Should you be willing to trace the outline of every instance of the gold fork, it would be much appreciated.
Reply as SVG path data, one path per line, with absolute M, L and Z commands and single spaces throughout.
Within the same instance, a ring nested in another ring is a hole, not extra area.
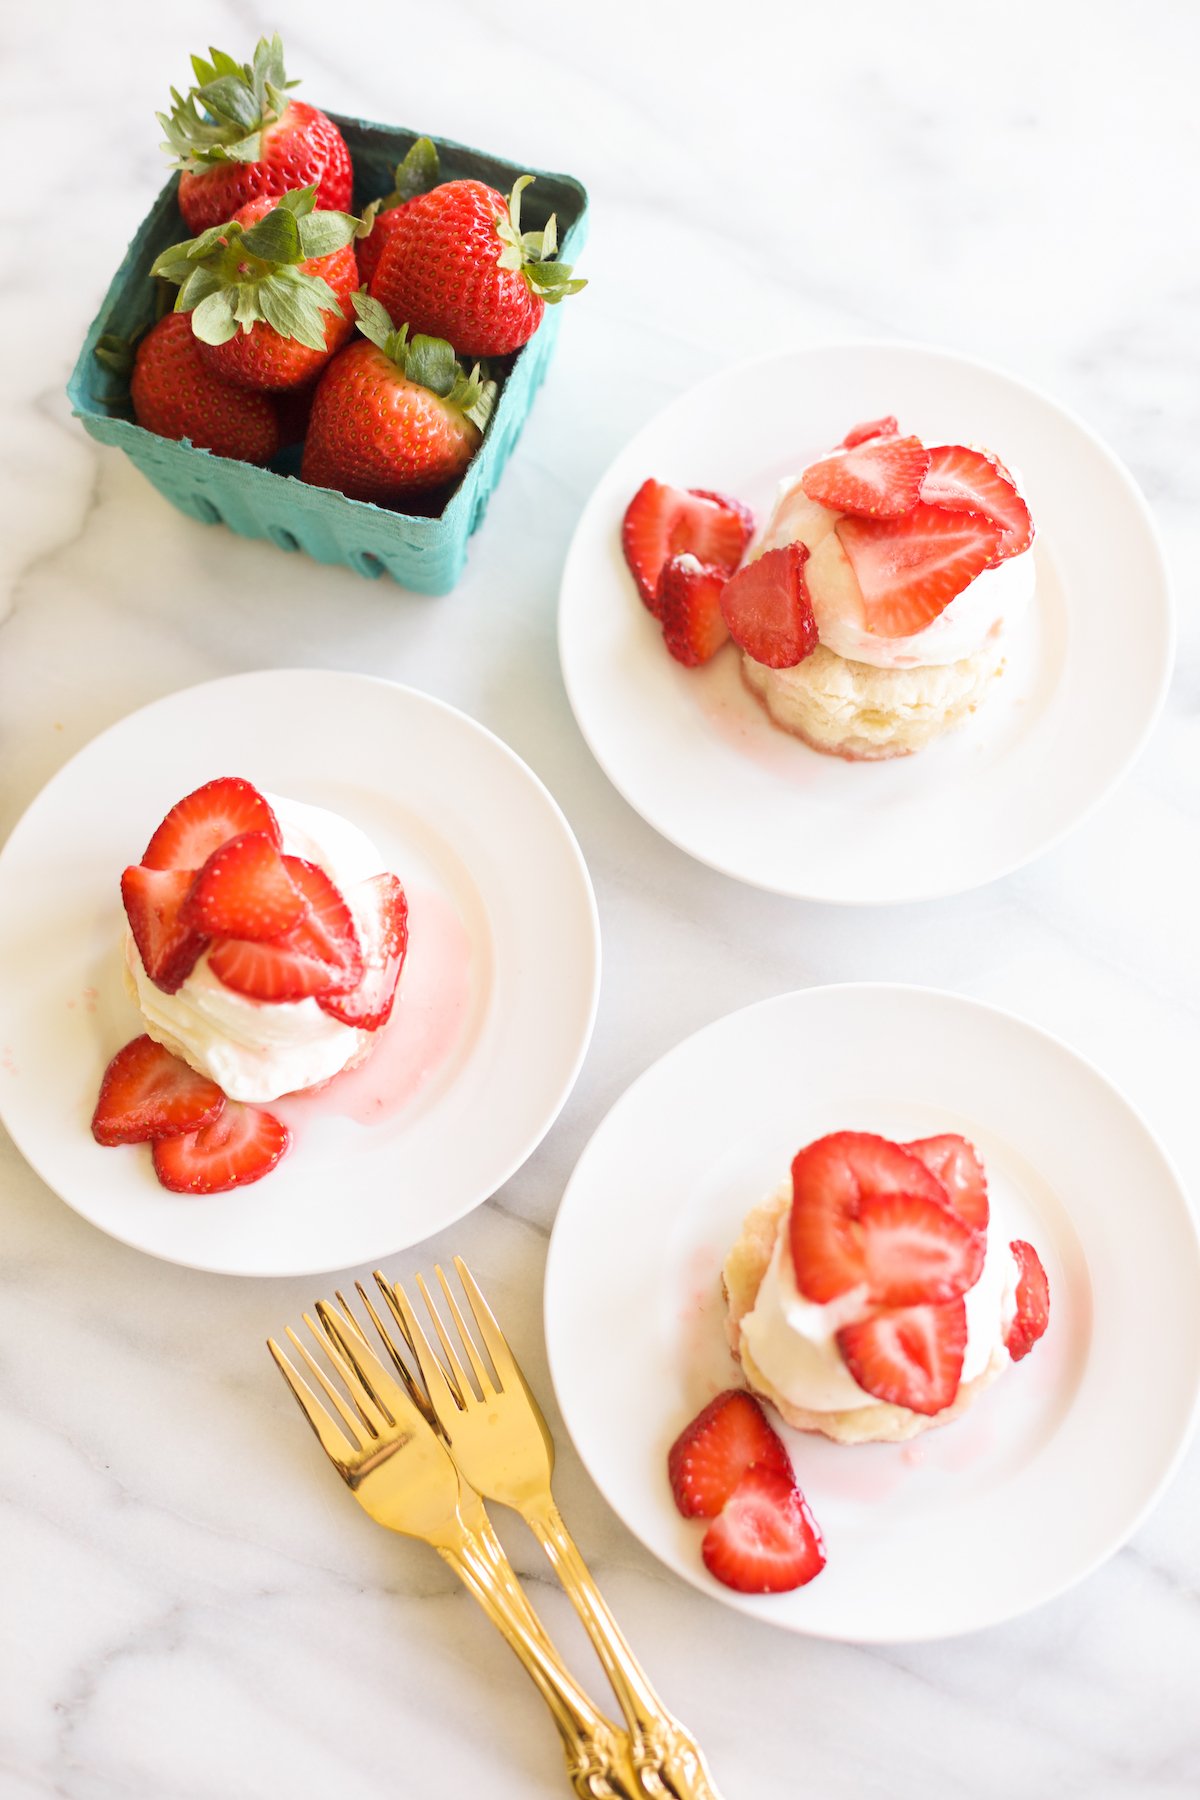
M 339 1293 L 340 1311 L 319 1300 L 316 1320 L 305 1312 L 303 1320 L 349 1397 L 350 1405 L 294 1330 L 288 1326 L 286 1336 L 322 1395 L 321 1399 L 273 1338 L 267 1346 L 329 1459 L 369 1516 L 384 1527 L 430 1544 L 462 1581 L 520 1660 L 549 1707 L 562 1738 L 569 1777 L 576 1793 L 590 1800 L 643 1800 L 627 1735 L 599 1713 L 566 1668 L 529 1603 L 488 1520 L 480 1496 L 464 1482 L 427 1416 L 378 1359 Z M 390 1342 L 368 1301 L 367 1308 L 390 1349 Z
M 552 1492 L 554 1444 L 543 1415 L 484 1296 L 460 1257 L 453 1259 L 479 1334 L 492 1363 L 490 1373 L 441 1267 L 434 1269 L 474 1384 L 421 1275 L 416 1278 L 441 1347 L 444 1365 L 434 1350 L 403 1288 L 376 1272 L 375 1279 L 416 1358 L 430 1400 L 460 1473 L 481 1495 L 516 1509 L 537 1537 L 587 1629 L 628 1722 L 634 1761 L 647 1795 L 675 1796 L 677 1800 L 720 1800 L 701 1750 L 691 1734 L 666 1710 L 634 1656 L 561 1517 Z

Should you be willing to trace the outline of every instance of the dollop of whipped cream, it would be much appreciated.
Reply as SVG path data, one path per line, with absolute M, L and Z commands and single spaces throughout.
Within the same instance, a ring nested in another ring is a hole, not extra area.
M 857 598 L 857 583 L 844 555 L 833 580 L 821 580 L 821 569 L 829 554 L 807 571 L 820 642 L 840 657 L 885 669 L 948 665 L 974 656 L 1027 609 L 1037 585 L 1031 548 L 983 571 L 920 632 L 897 638 L 882 637 L 865 630 L 857 606 L 842 601 Z M 801 474 L 780 482 L 773 511 L 750 556 L 800 541 L 814 554 L 842 515 L 807 498 L 800 485 Z M 1009 469 L 1014 485 L 1021 489 L 1020 474 Z
M 375 1035 L 339 1021 L 322 1010 L 314 998 L 268 1003 L 229 990 L 210 970 L 206 951 L 175 994 L 165 993 L 148 978 L 128 927 L 123 944 L 127 979 L 149 1035 L 221 1087 L 231 1100 L 263 1104 L 330 1079 L 366 1050 Z M 351 905 L 354 886 L 384 870 L 382 856 L 367 835 L 349 821 L 329 810 L 266 794 L 281 827 L 284 851 L 321 866 Z
M 864 1313 L 864 1291 L 857 1288 L 824 1305 L 806 1299 L 796 1285 L 788 1228 L 790 1210 L 781 1219 L 772 1257 L 751 1311 L 740 1321 L 743 1341 L 758 1369 L 789 1404 L 813 1412 L 833 1412 L 883 1404 L 857 1384 L 836 1344 L 836 1333 Z M 1017 1263 L 1010 1249 L 1010 1236 L 995 1219 L 994 1202 L 984 1264 L 978 1280 L 965 1296 L 968 1336 L 961 1379 L 964 1384 L 983 1372 L 1003 1344 L 1016 1312 Z M 783 1188 L 790 1202 L 791 1182 Z

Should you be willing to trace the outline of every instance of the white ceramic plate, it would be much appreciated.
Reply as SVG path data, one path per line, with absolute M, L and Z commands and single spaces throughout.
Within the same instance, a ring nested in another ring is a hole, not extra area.
M 590 1474 L 627 1526 L 670 1568 L 723 1603 L 793 1631 L 854 1641 L 895 1642 L 948 1636 L 998 1622 L 1045 1601 L 1085 1575 L 1134 1532 L 1182 1457 L 1200 1396 L 1200 1245 L 1187 1202 L 1164 1151 L 1114 1088 L 1066 1046 L 1015 1017 L 954 995 L 914 988 L 860 985 L 796 991 L 728 1016 L 684 1041 L 639 1078 L 611 1110 L 580 1159 L 559 1211 L 546 1272 L 546 1327 L 552 1377 L 567 1427 Z M 1046 1336 L 954 1422 L 903 1445 L 843 1446 L 783 1428 L 801 1484 L 825 1533 L 829 1564 L 808 1587 L 780 1597 L 742 1597 L 709 1578 L 700 1556 L 703 1526 L 676 1513 L 666 1477 L 666 1453 L 677 1432 L 716 1391 L 741 1382 L 725 1341 L 718 1271 L 748 1209 L 785 1179 L 793 1152 L 819 1135 L 841 1128 L 871 1129 L 901 1140 L 958 1130 L 978 1145 L 988 1170 L 994 1213 L 1039 1249 L 1051 1284 L 1051 1320 Z
M 560 657 L 571 705 L 591 750 L 617 789 L 656 830 L 701 862 L 767 890 L 825 901 L 881 904 L 946 895 L 996 879 L 1042 852 L 1095 806 L 1131 764 L 1158 713 L 1173 656 L 1173 616 L 1165 567 L 1151 517 L 1131 477 L 1103 444 L 1059 405 L 1005 374 L 953 354 L 911 346 L 864 343 L 816 345 L 724 371 L 673 401 L 624 448 L 595 488 L 576 529 L 561 582 Z M 627 503 L 645 478 L 736 494 L 766 517 L 778 480 L 799 470 L 858 420 L 887 412 L 927 441 L 985 443 L 1018 470 L 1036 522 L 1037 599 L 1008 644 L 1006 673 L 969 725 L 915 756 L 880 764 L 851 764 L 815 753 L 773 726 L 741 681 L 739 652 L 729 645 L 702 671 L 686 670 L 671 659 L 624 566 L 619 530 Z
M 104 1231 L 153 1255 L 201 1269 L 248 1275 L 312 1274 L 374 1260 L 431 1235 L 492 1194 L 530 1156 L 570 1093 L 591 1035 L 599 983 L 599 929 L 590 880 L 572 832 L 546 789 L 512 751 L 478 724 L 432 697 L 350 672 L 265 671 L 212 682 L 170 696 L 124 719 L 86 747 L 49 782 L 14 830 L 0 858 L 0 1117 L 27 1160 L 63 1199 Z M 186 1199 L 158 1186 L 144 1147 L 99 1148 L 88 1127 L 108 1058 L 141 1027 L 122 985 L 120 875 L 175 800 L 216 774 L 239 773 L 268 791 L 342 812 L 372 838 L 409 893 L 410 950 L 388 1034 L 363 1066 L 309 1101 L 281 1101 L 296 1141 L 280 1167 L 261 1182 L 226 1194 Z

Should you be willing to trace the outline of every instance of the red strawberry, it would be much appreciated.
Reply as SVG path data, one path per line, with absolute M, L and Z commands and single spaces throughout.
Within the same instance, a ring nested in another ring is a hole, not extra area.
M 185 908 L 193 877 L 189 870 L 152 869 L 137 865 L 126 868 L 121 879 L 122 897 L 129 925 L 146 973 L 163 992 L 175 993 L 187 978 L 207 944 L 206 935 L 196 929 Z
M 218 455 L 261 465 L 275 457 L 285 437 L 273 398 L 236 388 L 214 375 L 205 364 L 188 315 L 172 313 L 161 318 L 141 340 L 134 355 L 122 340 L 107 337 L 97 347 L 97 355 L 106 366 L 129 376 L 131 402 L 137 423 L 154 434 L 176 440 L 188 439 L 194 445 Z
M 995 557 L 1001 534 L 999 528 L 977 513 L 948 511 L 920 502 L 898 519 L 841 518 L 835 530 L 852 564 L 862 595 L 865 624 L 870 632 L 883 637 L 906 637 L 920 631 L 981 573 Z
M 1015 1317 L 1004 1342 L 1013 1361 L 1021 1360 L 1044 1333 L 1048 1326 L 1050 1301 L 1047 1275 L 1035 1249 L 1025 1240 L 1014 1240 L 1010 1246 L 1019 1268 L 1016 1296 L 1017 1307 Z
M 879 519 L 905 515 L 919 500 L 922 481 L 929 468 L 929 454 L 915 436 L 902 437 L 872 437 L 852 448 L 839 450 L 811 466 L 802 474 L 800 486 L 810 499 L 837 511 Z
M 396 231 L 400 213 L 406 205 L 439 183 L 439 157 L 435 146 L 428 137 L 418 137 L 395 170 L 394 191 L 367 206 L 363 216 L 365 232 L 355 243 L 361 282 L 369 285 L 375 274 L 384 249 Z
M 356 293 L 352 300 L 365 341 L 357 340 L 328 368 L 315 396 L 302 462 L 301 479 L 318 486 L 337 489 L 352 498 L 384 505 L 402 504 L 408 497 L 443 489 L 459 478 L 480 445 L 495 400 L 495 382 L 484 379 L 477 364 L 469 375 L 446 342 L 421 336 L 409 338 L 406 325 L 395 331 L 385 309 L 365 294 Z
M 355 987 L 363 976 L 363 958 L 357 930 L 345 901 L 326 873 L 315 864 L 287 855 L 282 859 L 287 873 L 304 894 L 309 907 L 297 925 L 269 942 L 225 937 L 212 944 L 208 967 L 231 990 L 265 1002 L 292 1001 L 323 993 L 346 992 Z
M 985 1257 L 985 1236 L 972 1230 L 943 1198 L 936 1200 L 924 1194 L 892 1192 L 861 1195 L 858 1206 L 857 1221 L 870 1300 L 876 1304 L 891 1307 L 944 1302 L 961 1296 L 978 1281 Z
M 753 534 L 755 526 L 755 516 L 751 508 L 735 497 L 717 491 L 693 489 L 689 491 L 694 497 L 710 501 L 728 511 L 734 512 L 743 521 L 747 544 Z
M 906 1143 L 902 1146 L 908 1153 L 919 1158 L 944 1188 L 951 1207 L 971 1228 L 985 1233 L 990 1219 L 986 1175 L 980 1158 L 970 1143 L 954 1133 Z
M 790 1218 L 790 1244 L 798 1289 L 809 1300 L 825 1303 L 867 1282 L 860 1215 L 864 1199 L 904 1193 L 945 1205 L 945 1191 L 919 1160 L 889 1140 L 873 1134 L 847 1131 L 825 1136 L 799 1151 L 792 1164 L 793 1202 Z
M 177 200 L 188 228 L 195 234 L 229 219 L 239 207 L 256 198 L 317 184 L 318 205 L 339 211 L 350 206 L 353 178 L 349 151 L 337 126 L 319 109 L 288 97 L 282 45 L 278 35 L 258 42 L 251 65 L 240 65 L 222 52 L 211 50 L 211 63 L 195 56 L 192 60 L 197 82 L 184 98 L 172 89 L 172 111 L 158 116 L 168 141 L 164 146 L 181 168 Z
M 690 552 L 668 558 L 660 572 L 656 610 L 662 622 L 665 643 L 673 658 L 689 667 L 695 667 L 709 661 L 728 639 L 729 634 L 721 609 L 721 595 L 726 583 L 725 573 L 699 562 Z
M 369 290 L 397 322 L 407 322 L 410 331 L 448 340 L 463 358 L 503 356 L 521 347 L 538 328 L 546 303 L 553 304 L 586 285 L 556 260 L 557 234 L 553 215 L 541 232 L 521 232 L 521 194 L 533 178 L 519 178 L 508 201 L 485 183 L 470 179 L 446 182 L 406 204 L 390 232 Z
M 752 1468 L 741 1480 L 704 1536 L 701 1553 L 709 1572 L 726 1586 L 745 1593 L 779 1593 L 801 1587 L 821 1572 L 826 1560 L 821 1534 L 802 1494 L 791 1477 L 767 1468 Z
M 743 1389 L 729 1389 L 718 1395 L 687 1425 L 673 1444 L 668 1455 L 668 1475 L 677 1508 L 684 1517 L 716 1517 L 746 1472 L 760 1467 L 793 1482 L 793 1469 L 783 1444 L 769 1424 L 759 1402 Z
M 957 444 L 930 448 L 930 466 L 921 486 L 921 500 L 947 510 L 980 512 L 1003 532 L 994 559 L 998 562 L 1028 549 L 1034 537 L 1034 526 L 1027 506 L 1007 473 L 987 454 Z
M 318 1005 L 330 1015 L 361 1030 L 374 1031 L 386 1024 L 391 1016 L 395 995 L 408 946 L 407 901 L 401 882 L 393 873 L 383 873 L 362 884 L 354 893 L 354 914 L 360 925 L 364 971 L 359 984 L 346 993 L 318 993 Z
M 851 449 L 871 439 L 879 437 L 890 437 L 899 435 L 899 427 L 897 419 L 890 414 L 877 419 L 860 423 L 847 432 L 841 444 L 844 448 Z
M 183 798 L 171 809 L 153 835 L 141 862 L 148 869 L 183 869 L 194 872 L 203 866 L 212 852 L 233 837 L 249 831 L 264 831 L 278 848 L 283 843 L 280 828 L 271 807 L 255 787 L 240 777 L 225 777 L 213 779 Z
M 111 1060 L 103 1077 L 92 1123 L 92 1133 L 97 1142 L 107 1146 L 164 1138 L 193 1131 L 214 1121 L 226 1102 L 221 1087 L 199 1074 L 145 1034 L 126 1044 Z
M 815 650 L 818 640 L 817 626 L 803 571 L 809 552 L 803 543 L 793 543 L 766 552 L 740 569 L 726 584 L 720 600 L 723 617 L 733 641 L 755 661 L 771 668 L 795 667 Z
M 701 490 L 683 491 L 648 478 L 637 491 L 625 512 L 622 528 L 623 553 L 647 608 L 658 617 L 658 583 L 664 563 L 671 557 L 689 552 L 699 561 L 730 576 L 737 567 L 753 532 L 753 517 L 741 504 Z
M 184 1135 L 156 1140 L 153 1147 L 154 1170 L 162 1186 L 181 1193 L 218 1193 L 257 1181 L 273 1169 L 289 1147 L 290 1134 L 286 1126 L 272 1114 L 230 1100 L 212 1122 Z
M 289 875 L 280 852 L 266 831 L 251 831 L 235 837 L 213 852 L 195 878 L 186 905 L 187 919 L 206 936 L 226 936 L 258 940 L 275 938 L 298 923 L 308 903 Z
M 967 1339 L 966 1303 L 960 1298 L 938 1305 L 918 1305 L 883 1311 L 843 1328 L 837 1335 L 838 1348 L 857 1384 L 878 1399 L 927 1415 L 937 1414 L 952 1403 L 958 1393 Z

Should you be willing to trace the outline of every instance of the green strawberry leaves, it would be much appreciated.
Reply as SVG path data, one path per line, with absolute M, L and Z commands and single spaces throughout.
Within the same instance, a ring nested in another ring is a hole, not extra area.
M 395 328 L 386 309 L 363 288 L 351 296 L 361 332 L 390 359 L 410 382 L 428 389 L 464 415 L 483 433 L 494 409 L 498 385 L 488 377 L 486 365 L 475 364 L 469 375 L 459 362 L 449 342 L 418 333 L 409 339 L 407 323 Z
M 369 235 L 378 213 L 398 207 L 436 187 L 440 180 L 440 163 L 436 145 L 427 137 L 419 137 L 414 141 L 403 159 L 396 167 L 394 176 L 395 186 L 392 192 L 368 204 L 363 213 L 363 224 L 359 236 Z
M 558 248 L 556 215 L 551 215 L 542 231 L 522 232 L 520 228 L 521 198 L 524 189 L 533 183 L 534 177 L 526 175 L 518 179 L 509 198 L 507 216 L 497 220 L 497 231 L 502 247 L 497 261 L 501 268 L 521 272 L 530 290 L 548 304 L 555 304 L 586 286 L 586 279 L 573 278 L 572 267 L 554 261 Z
M 191 312 L 193 333 L 202 342 L 217 345 L 263 321 L 282 336 L 319 351 L 325 348 L 325 313 L 338 311 L 341 303 L 324 278 L 307 271 L 300 265 L 350 244 L 361 223 L 349 214 L 315 210 L 316 184 L 284 194 L 272 210 L 248 228 L 234 219 L 163 251 L 150 271 L 180 287 L 174 310 Z
M 191 60 L 196 82 L 185 97 L 171 89 L 172 111 L 156 115 L 167 137 L 163 147 L 180 168 L 199 170 L 227 160 L 253 162 L 261 156 L 261 130 L 279 118 L 287 104 L 287 89 L 298 84 L 286 79 L 281 38 L 278 34 L 258 41 L 251 64 L 239 64 L 225 53 L 211 47 L 209 63 L 194 55 Z

